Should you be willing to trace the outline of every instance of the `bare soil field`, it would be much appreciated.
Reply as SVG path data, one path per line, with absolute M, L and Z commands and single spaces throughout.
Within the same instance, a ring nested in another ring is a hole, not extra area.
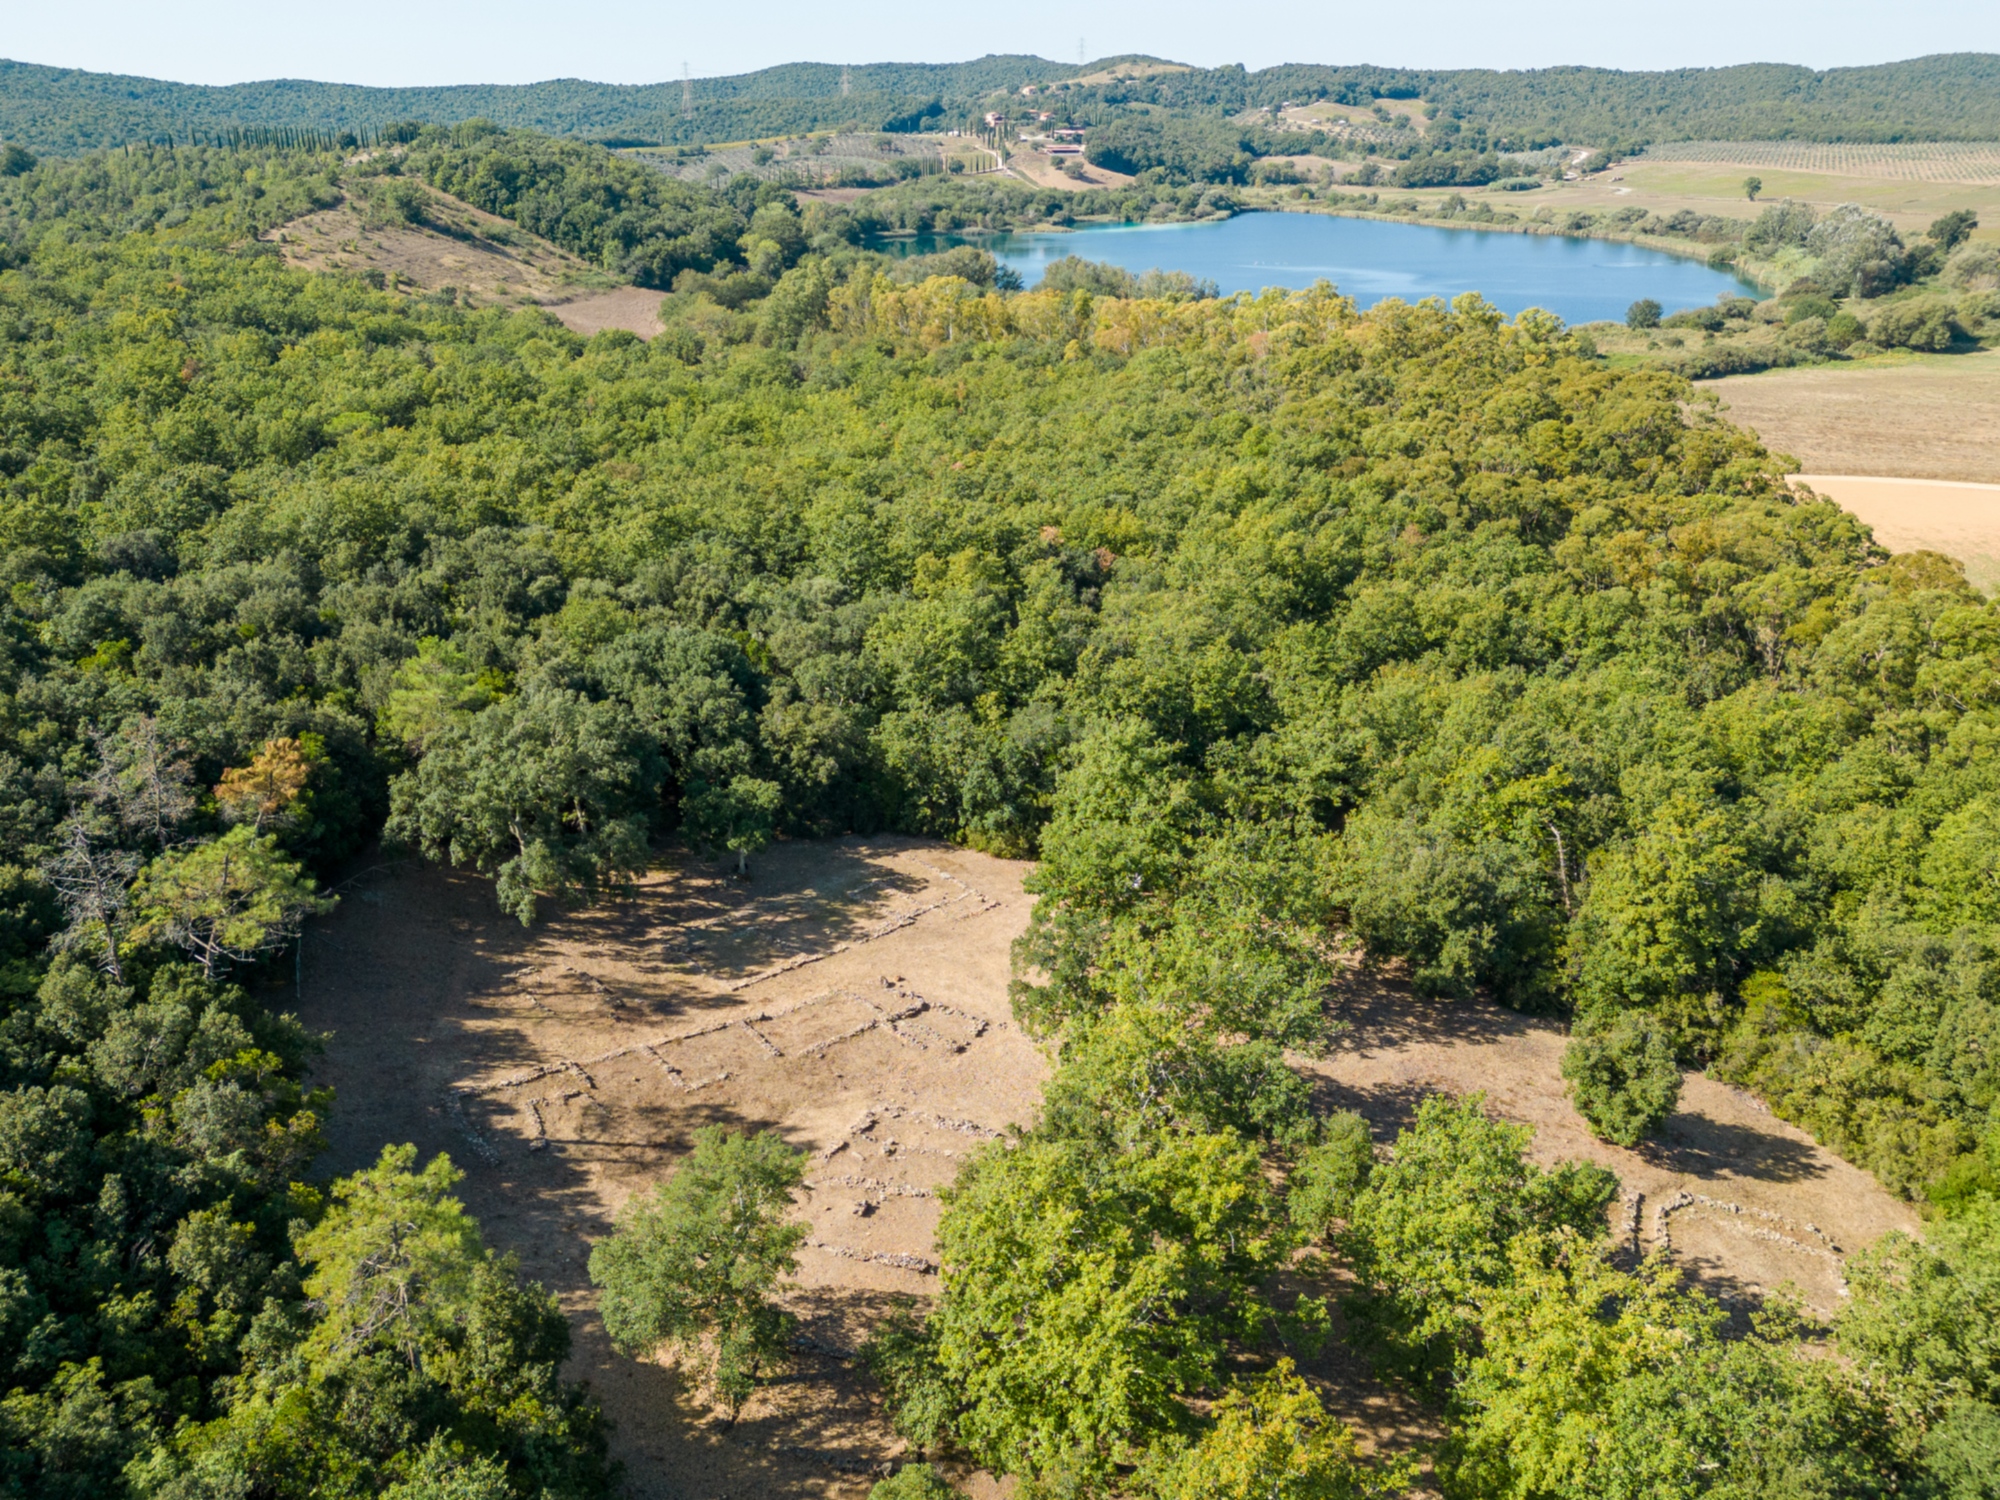
M 1630 1151 L 1596 1140 L 1569 1103 L 1559 1071 L 1567 1030 L 1554 1020 L 1524 1016 L 1484 1002 L 1424 1002 L 1393 982 L 1358 975 L 1341 998 L 1337 1013 L 1350 1027 L 1328 1058 L 1305 1066 L 1327 1108 L 1355 1108 L 1370 1120 L 1378 1141 L 1389 1140 L 1428 1094 L 1484 1092 L 1492 1114 L 1534 1128 L 1533 1156 L 1545 1164 L 1583 1158 L 1616 1171 L 1626 1192 L 1614 1215 L 1613 1234 L 1629 1249 L 1665 1248 L 1713 1294 L 1740 1307 L 1788 1283 L 1821 1312 L 1834 1311 L 1845 1294 L 1841 1268 L 1845 1256 L 1891 1229 L 1916 1229 L 1918 1216 L 1862 1170 L 1846 1163 L 1776 1117 L 1755 1097 L 1697 1073 L 1684 1074 L 1681 1104 L 1657 1140 Z
M 792 1302 L 815 1349 L 849 1352 L 896 1301 L 930 1296 L 937 1188 L 967 1151 L 1033 1112 L 1045 1070 L 1041 1053 L 1010 1024 L 1006 996 L 1010 944 L 1027 920 L 1020 865 L 914 840 L 857 840 L 781 846 L 760 859 L 747 883 L 700 864 L 650 878 L 633 898 L 524 929 L 496 910 L 487 881 L 409 867 L 367 875 L 307 941 L 301 1019 L 332 1037 L 315 1079 L 336 1089 L 327 1171 L 353 1171 L 393 1140 L 448 1153 L 468 1174 L 461 1190 L 490 1237 L 561 1298 L 577 1329 L 573 1373 L 590 1380 L 613 1420 L 632 1496 L 860 1496 L 895 1444 L 845 1360 L 808 1352 L 757 1396 L 729 1431 L 664 1368 L 615 1356 L 595 1319 L 586 1258 L 626 1198 L 665 1177 L 700 1125 L 774 1130 L 812 1155 L 802 1215 L 812 1227 Z
M 1047 1064 L 1009 1017 L 1009 948 L 1028 918 L 1023 865 L 923 841 L 886 837 L 781 845 L 760 858 L 747 882 L 695 861 L 650 876 L 632 897 L 525 929 L 496 910 L 487 881 L 414 866 L 376 867 L 345 883 L 341 907 L 307 935 L 299 1015 L 330 1038 L 315 1078 L 337 1090 L 325 1172 L 351 1172 L 394 1141 L 448 1153 L 468 1174 L 461 1190 L 493 1242 L 560 1297 L 577 1335 L 572 1373 L 589 1380 L 617 1425 L 613 1439 L 633 1497 L 859 1497 L 898 1448 L 846 1354 L 895 1303 L 934 1295 L 936 1195 L 970 1149 L 1034 1115 Z M 1630 1153 L 1594 1142 L 1566 1102 L 1558 1073 L 1562 1028 L 1484 1005 L 1419 1003 L 1393 981 L 1355 974 L 1336 1000 L 1349 1029 L 1330 1057 L 1305 1064 L 1324 1106 L 1360 1108 L 1385 1142 L 1427 1092 L 1485 1090 L 1492 1110 L 1535 1127 L 1539 1158 L 1586 1156 L 1616 1168 L 1632 1195 L 1614 1228 L 1636 1246 L 1666 1245 L 1719 1293 L 1741 1300 L 1788 1281 L 1819 1307 L 1838 1301 L 1842 1255 L 1914 1217 L 1875 1184 L 1733 1090 L 1694 1076 L 1660 1146 Z M 792 1302 L 808 1344 L 726 1431 L 666 1367 L 617 1357 L 597 1324 L 585 1261 L 624 1200 L 668 1175 L 698 1125 L 775 1130 L 812 1156 L 800 1216 L 811 1228 Z M 1400 1448 L 1436 1434 L 1420 1406 L 1381 1387 L 1339 1346 L 1306 1368 L 1374 1447 Z M 998 1488 L 974 1475 L 974 1495 L 991 1500 Z
M 2000 484 L 2000 350 L 1967 355 L 1901 356 L 1861 363 L 1778 370 L 1697 383 L 1697 389 L 1719 395 L 1727 419 L 1756 430 L 1771 450 L 1793 456 L 1808 473 L 1894 476 Z
M 1838 504 L 1868 524 L 1879 542 L 1893 552 L 1935 551 L 1961 562 L 1968 581 L 1990 595 L 2000 588 L 2000 485 L 1870 476 L 1800 474 L 1792 479 Z
M 1897 551 L 1935 549 L 1962 562 L 1973 584 L 1989 591 L 2000 584 L 2000 393 L 2000 392 L 2000 350 L 1960 356 L 1902 356 L 1859 364 L 1784 370 L 1698 383 L 1721 398 L 1725 417 L 1758 432 L 1769 448 L 1798 460 L 1803 481 L 1869 523 L 1885 546 Z

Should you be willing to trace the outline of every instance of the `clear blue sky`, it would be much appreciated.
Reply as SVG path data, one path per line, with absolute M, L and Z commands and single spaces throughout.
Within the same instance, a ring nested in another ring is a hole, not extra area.
M 1085 4 L 1032 0 L 979 7 L 905 1 L 856 5 L 760 0 L 737 4 L 612 0 L 482 0 L 346 0 L 315 6 L 292 0 L 6 0 L 0 57 L 208 84 L 294 76 L 380 85 L 527 81 L 568 75 L 628 84 L 678 78 L 684 61 L 698 76 L 740 72 L 785 61 L 955 61 L 991 52 L 1028 52 L 1073 61 L 1081 41 L 1091 58 L 1135 51 L 1206 65 L 1239 62 L 1253 68 L 1289 61 L 1451 67 L 1527 67 L 1574 63 L 1637 69 L 1783 60 L 1821 67 L 1870 63 L 1946 51 L 2000 51 L 2000 0 L 1683 0 L 1643 6 L 1620 0 L 1405 0 L 1339 5 L 1297 0 L 1114 0 Z

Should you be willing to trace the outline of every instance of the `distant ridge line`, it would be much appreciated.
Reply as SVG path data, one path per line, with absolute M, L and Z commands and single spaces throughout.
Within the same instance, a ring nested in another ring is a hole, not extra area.
M 205 86 L 0 60 L 0 138 L 39 153 L 69 154 L 152 139 L 222 134 L 244 128 L 356 131 L 408 120 L 445 125 L 480 116 L 503 126 L 604 140 L 626 138 L 671 146 L 838 129 L 895 130 L 914 118 L 950 126 L 974 122 L 991 97 L 1144 65 L 1156 71 L 1166 60 L 1129 54 L 1075 65 L 1026 54 L 995 54 L 960 63 L 793 63 L 741 74 L 623 86 L 569 78 L 517 85 L 466 84 L 391 89 L 290 78 Z M 1499 131 L 1629 147 L 1651 142 L 1775 140 L 1869 143 L 2000 140 L 2000 54 L 1953 52 L 1864 67 L 1823 70 L 1776 63 L 1638 73 L 1576 66 L 1514 71 L 1401 69 L 1362 65 L 1285 64 L 1253 72 L 1237 66 L 1203 69 L 1174 64 L 1146 76 L 1080 85 L 1083 98 L 1101 112 L 1141 103 L 1213 118 L 1292 101 L 1372 102 L 1421 98 L 1447 115 Z

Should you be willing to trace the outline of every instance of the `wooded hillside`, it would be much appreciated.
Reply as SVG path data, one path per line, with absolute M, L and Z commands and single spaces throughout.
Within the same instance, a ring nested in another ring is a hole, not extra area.
M 560 79 L 528 85 L 382 89 L 294 80 L 206 87 L 0 61 L 0 140 L 65 154 L 129 141 L 209 139 L 245 128 L 361 133 L 406 120 L 446 124 L 483 117 L 503 126 L 614 141 L 688 144 L 836 129 L 956 128 L 973 124 L 998 95 L 1108 73 L 1153 59 L 1106 59 L 1080 67 L 1033 57 L 991 56 L 963 64 L 787 65 L 738 76 L 694 80 L 686 96 L 678 79 L 639 87 Z M 1215 119 L 1248 109 L 1321 99 L 1356 105 L 1419 98 L 1498 139 L 1636 145 L 1655 140 L 1768 139 L 1871 141 L 2000 139 L 2000 57 L 1964 52 L 1826 72 L 1778 64 L 1651 73 L 1557 67 L 1519 72 L 1406 70 L 1357 65 L 1285 65 L 1262 70 L 1131 68 L 1128 80 L 1073 85 L 1065 103 L 1108 117 L 1139 103 Z
M 596 255 L 659 264 L 701 239 L 652 342 L 285 269 L 245 228 L 340 170 L 334 158 L 242 153 L 199 206 L 162 211 L 189 164 L 168 151 L 33 169 L 0 188 L 17 240 L 0 297 L 0 1486 L 17 1495 L 594 1497 L 611 1484 L 590 1403 L 561 1379 L 564 1322 L 462 1214 L 449 1167 L 400 1150 L 327 1190 L 305 1186 L 327 1100 L 303 1087 L 313 1041 L 276 1011 L 288 945 L 346 859 L 376 840 L 483 873 L 518 919 L 613 893 L 668 846 L 752 855 L 771 840 L 895 828 L 1039 859 L 1015 1013 L 1059 1063 L 1034 1129 L 980 1149 L 947 1199 L 935 1315 L 886 1327 L 871 1353 L 902 1431 L 1062 1494 L 1171 1497 L 1394 1492 L 1282 1356 L 1325 1339 L 1339 1285 L 1355 1347 L 1430 1403 L 1451 1435 L 1436 1463 L 1451 1496 L 1983 1494 L 2000 1407 L 1995 1195 L 2000 1189 L 2000 614 L 1938 556 L 1887 557 L 1834 505 L 1798 499 L 1753 437 L 1699 412 L 1678 376 L 1607 367 L 1546 313 L 1506 321 L 1477 297 L 1360 312 L 1330 288 L 1238 298 L 1001 291 L 956 274 L 898 281 L 771 186 L 610 209 L 619 169 L 572 146 L 484 135 L 417 142 L 406 162 Z M 1326 1045 L 1324 998 L 1343 942 L 1438 998 L 1479 992 L 1572 1017 L 1575 1097 L 1599 1131 L 1637 1140 L 1671 1108 L 1681 1064 L 1712 1068 L 1948 1220 L 1853 1263 L 1854 1304 L 1830 1332 L 1771 1317 L 1745 1338 L 1663 1264 L 1616 1265 L 1607 1244 L 1608 1172 L 1528 1164 L 1524 1134 L 1441 1098 L 1379 1154 L 1356 1117 L 1318 1111 L 1285 1055 Z M 790 1239 L 722 1236 L 694 1269 L 640 1216 L 601 1264 L 623 1348 L 720 1329 L 718 1388 L 739 1401 L 785 1329 L 742 1285 L 699 1305 L 688 1288 L 742 1243 L 781 1270 Z M 775 1224 L 797 1174 L 782 1149 L 715 1135 L 657 1212 L 689 1233 L 743 1172 Z

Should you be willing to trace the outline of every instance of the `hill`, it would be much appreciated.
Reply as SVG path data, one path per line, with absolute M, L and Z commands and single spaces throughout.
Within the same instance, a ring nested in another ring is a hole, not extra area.
M 860 124 L 876 129 L 939 98 L 970 99 L 1072 76 L 1081 70 L 1034 57 L 991 56 L 958 65 L 882 64 L 851 67 L 803 63 L 694 82 L 692 115 L 685 114 L 682 81 L 627 87 L 566 78 L 524 85 L 381 88 L 286 79 L 213 87 L 0 61 L 0 137 L 37 150 L 65 153 L 170 136 L 183 140 L 251 127 L 357 131 L 405 120 L 446 123 L 481 117 L 509 127 L 614 140 L 714 140 Z
M 1066 106 L 1098 120 L 1144 107 L 1210 118 L 1310 99 L 1365 106 L 1380 100 L 1422 100 L 1440 115 L 1523 147 L 1560 141 L 1633 144 L 1688 139 L 1867 141 L 2000 139 L 2000 56 L 1964 52 L 1827 72 L 1780 64 L 1648 72 L 1569 67 L 1514 72 L 1409 70 L 1359 65 L 1284 65 L 1263 70 L 1168 68 L 1151 58 L 1113 58 L 1075 67 L 1032 56 L 994 55 L 958 64 L 790 64 L 735 76 L 628 86 L 565 78 L 525 85 L 377 88 L 289 79 L 209 87 L 0 61 L 0 137 L 36 151 L 66 153 L 153 139 L 200 139 L 245 128 L 364 132 L 403 120 L 446 123 L 470 119 L 618 143 L 692 144 L 842 128 L 892 130 L 970 125 L 998 95 L 1060 84 Z

